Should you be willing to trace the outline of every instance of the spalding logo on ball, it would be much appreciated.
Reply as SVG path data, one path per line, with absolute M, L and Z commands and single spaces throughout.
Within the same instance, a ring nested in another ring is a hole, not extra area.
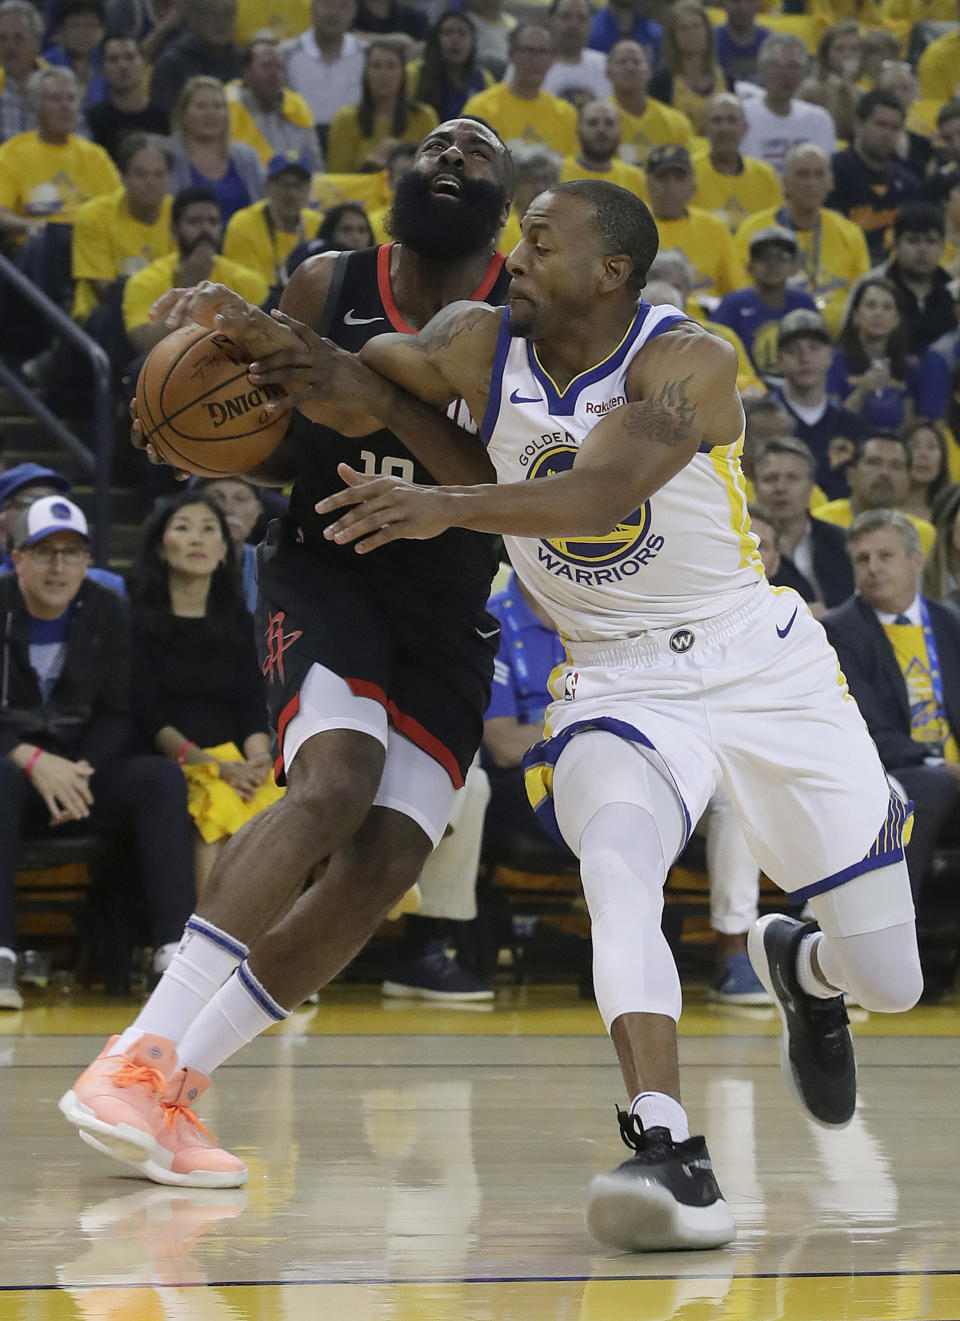
M 153 348 L 142 366 L 136 389 L 136 408 L 144 437 L 170 465 L 204 476 L 215 477 L 251 470 L 267 458 L 280 442 L 290 422 L 290 411 L 273 417 L 265 413 L 265 404 L 284 395 L 283 388 L 275 385 L 251 386 L 247 376 L 248 355 L 226 334 L 193 325 L 174 330 Z

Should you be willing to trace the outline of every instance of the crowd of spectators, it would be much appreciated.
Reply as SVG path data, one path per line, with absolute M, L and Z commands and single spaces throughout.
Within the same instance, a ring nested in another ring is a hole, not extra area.
M 168 329 L 148 319 L 151 303 L 168 288 L 216 279 L 263 307 L 275 306 L 295 266 L 312 253 L 389 241 L 392 191 L 436 122 L 464 113 L 485 118 L 512 149 L 518 187 L 499 248 L 511 251 L 527 204 L 556 180 L 604 178 L 642 196 L 656 217 L 662 244 L 647 290 L 651 302 L 672 302 L 736 348 L 747 423 L 744 463 L 771 578 L 800 592 L 828 628 L 889 770 L 913 793 L 923 819 L 910 864 L 919 896 L 935 841 L 949 833 L 958 781 L 960 624 L 960 426 L 960 9 L 954 0 L 727 0 L 721 9 L 690 0 L 456 0 L 448 10 L 425 0 L 46 0 L 0 1 L 0 249 L 33 279 L 66 249 L 72 273 L 53 296 L 113 357 L 119 402 L 141 359 Z M 239 479 L 169 504 L 150 526 L 131 584 L 131 671 L 140 726 L 127 731 L 142 762 L 172 757 L 189 792 L 197 883 L 219 838 L 269 798 L 267 743 L 244 620 L 255 596 L 252 544 L 262 507 L 255 490 Z M 75 583 L 70 609 L 124 591 L 123 581 L 88 568 L 86 530 L 71 512 L 62 533 L 34 536 L 19 525 L 38 500 L 73 509 L 64 475 L 28 462 L 0 477 L 0 531 L 9 545 L 3 589 L 25 614 L 4 642 L 29 687 L 35 648 L 45 667 L 69 638 L 40 642 L 45 575 Z M 508 697 L 495 688 L 484 757 L 493 788 L 488 840 L 531 829 L 516 770 L 546 700 L 525 662 Z M 504 625 L 503 678 L 515 653 L 550 658 L 558 642 L 514 580 L 497 601 Z M 71 765 L 73 806 L 108 802 L 116 751 L 97 762 L 77 735 L 59 735 L 48 755 Z M 33 345 L 21 371 L 34 387 L 50 386 L 58 357 L 18 304 L 16 342 L 5 332 L 4 349 Z M 225 710 L 214 720 L 185 656 L 234 657 L 213 669 Z M 726 950 L 717 985 L 743 982 L 738 931 L 719 926 Z M 216 563 L 199 574 L 200 550 L 178 562 L 175 542 L 196 521 Z M 25 723 L 6 753 L 38 776 Z M 0 895 L 0 974 L 13 943 Z M 735 844 L 713 852 L 744 876 Z M 32 829 L 44 791 L 37 797 L 21 797 Z M 158 949 L 172 924 L 155 920 Z M 102 698 L 89 690 L 91 722 Z

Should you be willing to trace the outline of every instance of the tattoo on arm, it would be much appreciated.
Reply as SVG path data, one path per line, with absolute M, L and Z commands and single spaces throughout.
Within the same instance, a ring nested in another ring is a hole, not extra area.
M 460 308 L 446 309 L 435 317 L 429 328 L 424 328 L 413 342 L 415 348 L 427 353 L 437 352 L 449 347 L 452 342 L 462 334 L 472 330 L 489 317 L 489 309 L 485 307 L 477 307 L 467 310 Z
M 671 447 L 683 443 L 687 438 L 694 419 L 694 406 L 687 399 L 687 386 L 694 377 L 690 374 L 681 380 L 667 381 L 658 392 L 647 399 L 626 404 L 624 424 L 627 435 L 631 438 L 647 440 Z

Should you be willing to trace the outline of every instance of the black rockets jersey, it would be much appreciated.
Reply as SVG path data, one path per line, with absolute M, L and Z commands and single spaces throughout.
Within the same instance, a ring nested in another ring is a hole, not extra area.
M 314 509 L 316 502 L 344 485 L 336 466 L 342 461 L 369 475 L 395 476 L 415 483 L 435 485 L 434 479 L 390 430 L 384 429 L 359 438 L 350 438 L 297 414 L 289 432 L 294 442 L 298 474 L 290 502 L 291 515 L 310 546 L 357 571 L 398 578 L 407 586 L 417 583 L 429 588 L 469 593 L 472 586 L 484 602 L 496 564 L 495 541 L 487 535 L 455 528 L 429 541 L 396 541 L 366 556 L 358 556 L 352 546 L 339 546 L 323 538 L 322 529 L 333 519 L 318 516 Z M 347 351 L 356 352 L 370 339 L 384 333 L 416 333 L 402 318 L 394 300 L 389 276 L 391 243 L 342 255 L 334 272 L 321 332 Z M 471 299 L 499 306 L 505 304 L 509 280 L 503 256 L 496 253 Z M 465 405 L 458 399 L 448 414 L 472 428 Z

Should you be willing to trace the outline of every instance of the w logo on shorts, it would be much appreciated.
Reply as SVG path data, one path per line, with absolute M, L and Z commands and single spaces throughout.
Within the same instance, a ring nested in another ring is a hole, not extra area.
M 284 632 L 285 611 L 278 611 L 269 615 L 267 628 L 265 633 L 266 657 L 262 666 L 262 674 L 269 679 L 278 678 L 281 683 L 285 681 L 284 654 L 302 634 L 302 630 L 294 630 L 288 633 Z

